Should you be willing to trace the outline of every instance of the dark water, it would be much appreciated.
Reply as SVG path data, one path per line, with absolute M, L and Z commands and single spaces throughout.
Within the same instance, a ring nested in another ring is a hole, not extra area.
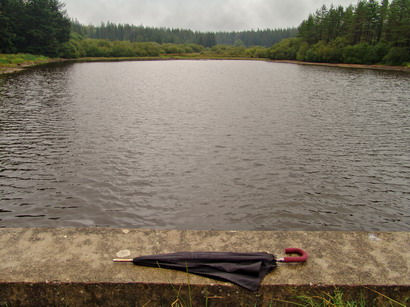
M 157 62 L 87 63 L 43 68 L 0 78 L 0 227 L 59 226 L 100 226 L 192 229 L 301 230 L 357 230 L 410 231 L 410 74 L 244 61 L 163 61 Z

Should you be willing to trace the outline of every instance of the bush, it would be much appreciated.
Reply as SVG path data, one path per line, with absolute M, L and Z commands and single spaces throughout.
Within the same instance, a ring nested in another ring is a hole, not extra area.
M 227 53 L 228 53 L 228 51 L 231 47 L 227 45 L 223 45 L 217 44 L 219 45 L 215 45 L 209 50 L 213 51 L 211 52 L 218 55 L 223 55 Z
M 232 57 L 244 57 L 248 56 L 246 48 L 242 46 L 222 45 L 215 45 L 209 50 L 203 53 L 210 56 Z
M 143 56 L 160 56 L 162 51 L 160 44 L 148 42 L 149 43 L 135 43 L 141 51 L 142 49 L 144 54 L 145 52 L 145 55 L 140 55 Z
M 367 43 L 362 43 L 354 45 L 348 45 L 346 37 L 338 37 L 330 42 L 320 41 L 312 45 L 300 38 L 295 38 L 285 39 L 274 45 L 269 50 L 269 57 L 273 59 L 284 60 L 297 60 L 315 62 L 338 63 L 361 64 L 372 64 L 383 63 L 391 65 L 405 65 L 405 63 L 410 62 L 410 47 L 395 47 L 391 48 L 386 42 L 380 42 L 375 45 L 371 45 Z
M 59 51 L 59 56 L 65 58 L 76 58 L 81 57 L 85 55 L 85 52 L 80 43 L 80 42 L 74 40 L 70 40 L 62 45 Z
M 187 46 L 189 46 L 192 50 L 192 52 L 201 52 L 206 48 L 201 45 L 197 44 L 187 44 Z
M 307 50 L 306 50 L 304 58 L 307 61 L 318 62 L 337 63 L 342 61 L 342 53 L 340 49 L 336 46 L 332 44 L 328 44 L 323 41 L 319 41 L 319 42 L 315 44 Z
M 382 62 L 384 57 L 386 56 L 389 51 L 390 46 L 385 43 L 380 42 L 374 46 L 375 50 L 375 53 L 377 57 L 377 62 L 380 63 Z
M 344 63 L 357 64 L 369 64 L 365 60 L 368 56 L 369 49 L 369 45 L 366 43 L 361 43 L 359 44 L 345 47 L 343 51 L 343 61 Z
M 404 65 L 405 63 L 410 61 L 410 48 L 406 47 L 394 47 L 389 50 L 389 51 L 385 57 L 384 56 L 383 61 L 385 64 L 392 65 Z
M 269 51 L 269 56 L 271 59 L 282 60 L 295 60 L 298 51 L 303 42 L 300 38 L 288 38 L 290 39 L 285 39 L 274 45 L 273 45 Z
M 114 41 L 111 46 L 111 51 L 109 54 L 109 56 L 116 57 L 130 57 L 135 56 L 135 51 L 132 44 L 130 42 L 126 41 Z
M 303 42 L 299 48 L 297 53 L 296 55 L 296 59 L 300 61 L 304 61 L 306 57 L 306 53 L 309 48 L 309 44 L 307 42 Z
M 260 46 L 254 46 L 247 49 L 246 50 L 246 56 L 248 56 L 254 58 L 268 58 L 269 56 L 269 52 L 268 48 Z
M 167 44 L 162 44 L 161 46 L 163 50 L 166 54 L 173 54 L 184 53 L 184 51 L 185 51 L 181 45 L 172 44 L 170 43 L 165 43 Z

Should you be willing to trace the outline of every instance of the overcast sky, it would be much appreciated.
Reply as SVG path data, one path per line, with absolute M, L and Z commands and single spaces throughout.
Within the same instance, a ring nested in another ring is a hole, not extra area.
M 98 25 L 102 22 L 110 21 L 116 23 L 125 23 L 155 27 L 182 28 L 203 31 L 234 31 L 271 28 L 280 28 L 298 26 L 302 20 L 306 19 L 310 13 L 314 12 L 324 4 L 329 6 L 332 2 L 335 6 L 342 5 L 356 4 L 358 0 L 61 0 L 66 4 L 65 8 L 70 18 L 77 19 L 84 24 L 93 24 Z

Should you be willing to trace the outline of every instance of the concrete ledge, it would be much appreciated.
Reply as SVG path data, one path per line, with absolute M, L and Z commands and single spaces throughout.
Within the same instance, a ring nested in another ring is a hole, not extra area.
M 376 290 L 402 302 L 410 297 L 410 254 L 407 249 L 410 245 L 410 234 L 406 232 L 386 233 L 344 232 L 262 232 L 191 231 L 87 228 L 79 229 L 66 228 L 50 229 L 24 229 L 0 229 L 0 306 L 82 306 L 169 306 L 177 300 L 185 301 L 185 305 L 206 306 L 263 306 L 276 305 L 277 299 L 291 300 L 296 296 L 305 294 L 314 295 L 337 287 L 343 289 L 347 297 L 361 294 L 371 300 L 380 300 L 384 298 L 371 290 Z M 286 247 L 300 247 L 309 252 L 310 258 L 305 265 L 282 265 L 264 279 L 263 284 L 258 292 L 250 292 L 233 285 L 175 271 L 138 267 L 131 264 L 113 263 L 111 259 L 128 250 L 132 257 L 142 255 L 180 251 L 232 251 L 241 252 L 266 251 L 282 256 Z

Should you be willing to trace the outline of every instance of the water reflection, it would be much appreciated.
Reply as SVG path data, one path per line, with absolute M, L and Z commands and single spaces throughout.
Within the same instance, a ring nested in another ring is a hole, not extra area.
M 0 226 L 115 226 L 193 229 L 409 230 L 410 176 L 410 155 L 408 149 L 410 142 L 410 86 L 408 74 L 240 61 L 167 61 L 159 62 L 88 63 L 47 67 L 4 78 L 0 90 Z

